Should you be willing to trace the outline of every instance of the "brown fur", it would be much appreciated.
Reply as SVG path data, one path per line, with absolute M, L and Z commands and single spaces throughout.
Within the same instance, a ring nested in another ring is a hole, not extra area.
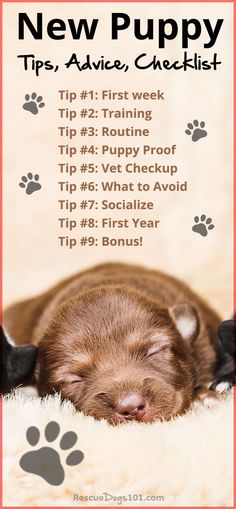
M 133 419 L 141 421 L 151 421 L 157 418 L 167 419 L 188 409 L 196 393 L 212 380 L 217 359 L 216 344 L 217 330 L 220 319 L 204 302 L 185 285 L 176 279 L 161 273 L 134 266 L 119 264 L 107 264 L 98 266 L 67 279 L 39 297 L 14 305 L 6 311 L 4 320 L 6 329 L 18 344 L 31 342 L 39 347 L 38 374 L 38 389 L 41 396 L 60 390 L 63 398 L 69 398 L 78 409 L 99 419 L 104 418 L 113 424 Z M 117 410 L 118 406 L 130 394 L 139 395 L 145 400 L 145 410 L 128 412 L 120 415 Z M 180 329 L 183 324 L 189 337 L 184 338 Z

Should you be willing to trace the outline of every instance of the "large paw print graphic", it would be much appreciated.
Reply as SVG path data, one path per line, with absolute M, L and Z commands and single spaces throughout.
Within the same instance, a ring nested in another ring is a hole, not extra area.
M 25 471 L 42 477 L 45 481 L 54 486 L 58 486 L 62 484 L 65 476 L 58 452 L 54 448 L 46 446 L 39 449 L 28 452 L 21 457 L 20 462 L 21 468 Z M 47 424 L 44 434 L 46 441 L 50 443 L 56 440 L 60 431 L 59 423 L 52 421 Z M 70 431 L 64 434 L 61 439 L 59 445 L 62 450 L 67 450 L 72 448 L 77 441 L 77 433 Z M 40 433 L 37 427 L 32 426 L 27 429 L 26 437 L 28 442 L 31 446 L 35 446 L 38 444 L 40 437 Z M 78 465 L 84 458 L 83 452 L 79 450 L 74 450 L 66 457 L 66 464 L 70 466 Z
M 24 109 L 30 112 L 35 115 L 38 114 L 39 110 L 39 108 L 43 108 L 45 105 L 44 101 L 43 103 L 42 101 L 43 97 L 41 96 L 37 96 L 37 94 L 35 92 L 31 94 L 31 96 L 28 94 L 25 95 L 25 101 L 26 101 L 23 105 L 23 109 Z
M 194 221 L 195 223 L 193 227 L 192 228 L 193 231 L 200 234 L 202 236 L 207 236 L 209 231 L 213 229 L 214 229 L 214 224 L 212 224 L 212 219 L 210 218 L 206 218 L 206 215 L 202 214 L 200 218 L 197 216 L 194 217 Z
M 37 191 L 41 189 L 41 185 L 39 182 L 39 175 L 37 174 L 33 176 L 34 175 L 30 172 L 26 175 L 28 176 L 22 176 L 21 181 L 19 184 L 20 187 L 25 189 L 26 194 L 30 195 Z
M 188 123 L 187 125 L 188 129 L 184 131 L 187 135 L 191 135 L 192 137 L 192 141 L 195 142 L 202 138 L 207 136 L 207 132 L 204 128 L 205 126 L 205 122 L 201 121 L 199 125 L 199 123 L 198 120 L 194 120 L 193 123 Z

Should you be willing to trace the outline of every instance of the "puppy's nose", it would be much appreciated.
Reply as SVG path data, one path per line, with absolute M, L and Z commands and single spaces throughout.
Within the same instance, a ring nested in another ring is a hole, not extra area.
M 129 419 L 139 417 L 144 414 L 145 410 L 146 402 L 145 398 L 141 395 L 136 393 L 130 393 L 132 394 L 128 394 L 122 398 L 116 403 L 115 408 L 116 406 L 116 411 L 121 415 Z

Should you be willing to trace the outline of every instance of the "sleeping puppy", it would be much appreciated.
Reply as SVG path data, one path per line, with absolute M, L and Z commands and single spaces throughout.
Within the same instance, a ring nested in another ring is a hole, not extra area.
M 16 343 L 20 344 L 23 337 L 25 342 L 38 346 L 38 357 L 36 373 L 38 390 L 41 396 L 60 391 L 63 398 L 69 398 L 77 409 L 97 419 L 106 419 L 111 425 L 131 421 L 150 422 L 156 419 L 166 420 L 187 410 L 195 398 L 203 400 L 213 393 L 206 388 L 213 379 L 218 360 L 217 343 L 217 331 L 221 318 L 183 283 L 174 278 L 159 272 L 123 264 L 105 264 L 93 268 L 63 281 L 47 292 L 35 298 L 19 303 L 6 310 L 4 324 Z

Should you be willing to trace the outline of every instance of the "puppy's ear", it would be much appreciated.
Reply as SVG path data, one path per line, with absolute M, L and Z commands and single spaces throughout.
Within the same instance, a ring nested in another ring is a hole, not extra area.
M 15 387 L 23 383 L 30 383 L 32 378 L 37 356 L 37 348 L 33 345 L 14 346 L 10 342 L 7 335 L 1 327 L 1 346 L 0 350 L 1 358 L 1 368 L 0 389 L 0 393 L 6 393 L 11 391 Z
M 191 342 L 196 339 L 199 332 L 199 320 L 198 315 L 195 308 L 191 304 L 187 303 L 182 303 L 171 306 L 169 309 L 169 313 L 171 317 L 174 322 L 177 329 L 181 335 L 186 341 Z

